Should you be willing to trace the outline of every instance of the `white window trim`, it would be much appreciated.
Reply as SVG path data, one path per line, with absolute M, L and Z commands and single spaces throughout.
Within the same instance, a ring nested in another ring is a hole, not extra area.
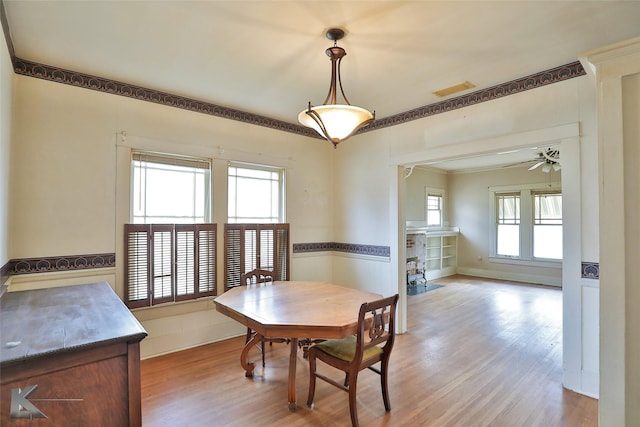
M 213 163 L 210 158 L 202 157 L 190 156 L 179 154 L 169 154 L 148 150 L 131 149 L 130 154 L 131 159 L 130 163 L 129 186 L 129 224 L 134 222 L 133 207 L 135 202 L 134 185 L 134 160 L 146 160 L 152 162 L 156 159 L 166 159 L 169 165 L 173 159 L 178 164 L 184 163 L 184 165 L 188 165 L 189 163 L 207 165 L 207 167 L 202 167 L 206 172 L 205 178 L 204 223 L 212 223 L 212 193 L 213 185 L 212 181 L 213 171 Z
M 284 167 L 237 161 L 229 161 L 227 168 L 227 179 L 229 175 L 229 168 L 232 167 L 274 172 L 279 175 L 279 189 L 278 218 L 277 223 L 287 223 L 286 214 L 286 171 Z M 228 208 L 226 213 L 227 217 L 227 221 L 229 223 Z M 228 184 L 227 186 L 226 193 L 229 198 Z
M 446 204 L 446 194 L 445 190 L 437 188 L 431 187 L 425 187 L 425 225 L 427 230 L 434 231 L 444 229 L 447 225 L 445 220 L 446 216 L 445 206 Z M 432 226 L 428 225 L 428 208 L 427 210 L 428 202 L 428 197 L 430 194 L 439 196 L 442 198 L 442 202 L 440 216 L 440 226 Z
M 562 259 L 557 260 L 537 258 L 533 258 L 533 208 L 531 198 L 531 192 L 538 190 L 554 190 L 561 191 L 561 186 L 560 182 L 553 182 L 549 183 L 544 183 L 513 185 L 505 186 L 495 186 L 489 187 L 489 229 L 490 235 L 489 244 L 489 261 L 497 263 L 532 266 L 537 267 L 551 267 L 555 268 L 562 264 Z M 496 239 L 497 233 L 497 216 L 495 199 L 497 194 L 507 192 L 520 192 L 520 257 L 497 255 L 497 243 Z

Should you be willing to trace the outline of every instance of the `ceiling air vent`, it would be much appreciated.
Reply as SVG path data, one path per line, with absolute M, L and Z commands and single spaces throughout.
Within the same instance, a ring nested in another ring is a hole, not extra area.
M 435 91 L 432 93 L 440 97 L 444 97 L 452 94 L 470 89 L 475 87 L 475 85 L 468 81 L 464 81 L 464 82 L 445 88 Z

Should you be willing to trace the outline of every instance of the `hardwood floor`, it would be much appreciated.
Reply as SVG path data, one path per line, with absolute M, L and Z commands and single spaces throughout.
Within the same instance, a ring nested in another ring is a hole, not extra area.
M 562 388 L 562 295 L 559 289 L 460 276 L 453 276 L 434 281 L 446 286 L 426 293 L 408 297 L 408 332 L 397 336 L 390 363 L 389 388 L 392 410 L 385 414 L 378 375 L 368 371 L 360 372 L 358 387 L 358 413 L 361 426 L 505 426 L 598 426 L 598 401 Z M 267 345 L 266 368 L 257 363 L 254 379 L 247 379 L 238 361 L 245 337 L 233 339 L 142 361 L 142 417 L 144 426 L 350 426 L 347 394 L 323 382 L 317 384 L 314 409 L 305 406 L 309 380 L 308 364 L 299 351 L 297 375 L 298 410 L 289 412 L 287 401 L 288 346 L 284 344 Z M 341 375 L 322 365 L 323 372 L 341 381 Z M 259 362 L 260 356 L 256 350 L 252 359 Z

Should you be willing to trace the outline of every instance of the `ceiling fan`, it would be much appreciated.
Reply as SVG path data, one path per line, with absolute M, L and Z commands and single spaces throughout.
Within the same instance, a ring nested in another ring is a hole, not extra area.
M 537 162 L 528 169 L 530 171 L 542 166 L 541 170 L 545 173 L 549 173 L 552 169 L 555 171 L 559 171 L 561 167 L 560 162 L 560 153 L 558 149 L 549 148 L 539 153 L 536 159 L 533 160 Z
M 534 159 L 509 165 L 510 166 L 514 166 L 520 164 L 526 164 L 530 163 L 535 162 L 532 166 L 528 168 L 529 172 L 541 167 L 541 172 L 548 173 L 552 170 L 557 172 L 561 169 L 560 158 L 560 153 L 558 149 L 554 148 L 548 148 L 538 153 Z

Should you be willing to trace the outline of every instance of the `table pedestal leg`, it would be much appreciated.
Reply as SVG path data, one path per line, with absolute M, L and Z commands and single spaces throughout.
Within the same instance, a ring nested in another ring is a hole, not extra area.
M 295 382 L 296 378 L 297 356 L 298 342 L 298 338 L 292 338 L 290 344 L 290 354 L 288 384 L 288 393 L 289 409 L 293 410 L 297 409 L 296 396 L 296 387 Z
M 245 376 L 250 378 L 253 377 L 253 371 L 255 367 L 254 363 L 250 362 L 247 362 L 247 358 L 249 350 L 258 343 L 260 343 L 262 336 L 259 334 L 255 333 L 251 339 L 246 343 L 241 353 L 240 362 L 242 366 L 245 370 Z

